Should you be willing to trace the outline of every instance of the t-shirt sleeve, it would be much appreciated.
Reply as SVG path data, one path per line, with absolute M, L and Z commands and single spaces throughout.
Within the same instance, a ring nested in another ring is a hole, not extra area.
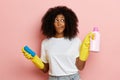
M 77 38 L 77 41 L 76 41 L 78 45 L 78 49 L 79 53 L 76 55 L 79 56 L 80 54 L 80 48 L 82 43 L 80 38 Z
M 41 58 L 40 56 L 41 60 L 45 63 L 48 63 L 46 52 L 45 46 L 46 40 L 43 40 L 41 44 Z

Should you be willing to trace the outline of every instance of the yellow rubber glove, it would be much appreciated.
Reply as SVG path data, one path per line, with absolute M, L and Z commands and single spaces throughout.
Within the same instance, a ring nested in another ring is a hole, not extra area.
M 35 65 L 36 66 L 41 69 L 44 69 L 44 64 L 40 58 L 36 55 L 34 57 L 30 54 L 23 49 L 25 48 L 22 48 L 22 52 L 26 58 L 31 60 Z
M 32 55 L 25 51 L 24 48 L 22 48 L 22 52 L 27 59 L 33 59 Z
M 94 34 L 91 32 L 87 34 L 82 43 L 80 49 L 80 54 L 79 59 L 82 61 L 86 61 L 89 55 L 90 43 L 90 38 L 93 39 L 94 39 Z
M 32 60 L 32 61 L 38 68 L 43 69 L 44 69 L 44 64 L 40 58 L 36 55 L 35 55 Z

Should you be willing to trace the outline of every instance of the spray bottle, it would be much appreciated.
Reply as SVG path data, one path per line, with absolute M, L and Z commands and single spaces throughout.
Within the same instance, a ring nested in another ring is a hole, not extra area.
M 93 32 L 95 36 L 93 40 L 91 38 L 90 41 L 90 51 L 99 52 L 100 50 L 100 34 L 98 28 L 99 27 L 94 27 L 92 32 Z

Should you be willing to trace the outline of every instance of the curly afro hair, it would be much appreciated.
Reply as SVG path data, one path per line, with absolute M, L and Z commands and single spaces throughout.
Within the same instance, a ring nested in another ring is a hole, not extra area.
M 58 14 L 62 14 L 65 18 L 65 24 L 64 37 L 67 38 L 71 39 L 75 37 L 77 34 L 78 30 L 77 26 L 78 26 L 77 22 L 78 24 L 78 20 L 76 15 L 71 9 L 66 7 L 67 6 L 59 6 L 51 8 L 50 8 L 43 17 L 41 21 L 42 22 L 41 29 L 41 30 L 43 34 L 44 35 L 48 38 L 54 37 L 56 33 L 54 26 L 54 22 L 55 18 Z

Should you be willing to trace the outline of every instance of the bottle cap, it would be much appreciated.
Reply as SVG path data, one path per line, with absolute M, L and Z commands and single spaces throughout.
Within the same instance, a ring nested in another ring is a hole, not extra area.
M 99 31 L 98 28 L 99 27 L 95 27 L 94 26 L 93 31 Z

